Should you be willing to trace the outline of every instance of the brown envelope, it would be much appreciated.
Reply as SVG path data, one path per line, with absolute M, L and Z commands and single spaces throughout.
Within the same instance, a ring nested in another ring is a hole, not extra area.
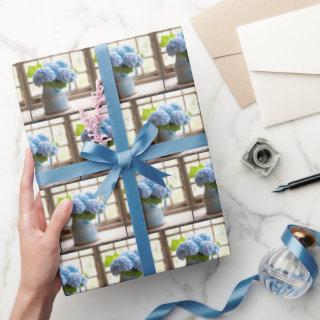
M 205 10 L 193 18 L 192 22 L 198 34 L 214 60 L 222 76 L 241 107 L 243 108 L 255 102 L 255 98 L 242 52 L 236 29 L 239 26 L 292 11 L 319 4 L 320 0 L 224 0 Z

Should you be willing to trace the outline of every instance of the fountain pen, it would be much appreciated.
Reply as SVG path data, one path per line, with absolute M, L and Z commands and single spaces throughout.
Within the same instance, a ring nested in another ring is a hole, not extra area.
M 274 190 L 273 192 L 279 193 L 288 190 L 290 190 L 302 187 L 316 182 L 320 181 L 320 174 L 316 174 L 314 175 L 300 179 L 290 182 L 289 183 L 285 185 L 281 185 Z

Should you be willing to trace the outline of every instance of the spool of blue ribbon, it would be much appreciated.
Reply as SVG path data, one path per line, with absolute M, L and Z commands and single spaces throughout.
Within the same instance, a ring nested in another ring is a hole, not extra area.
M 163 304 L 157 307 L 145 320 L 162 320 L 171 312 L 176 308 L 179 307 L 195 315 L 208 319 L 218 318 L 224 314 L 237 308 L 245 297 L 249 289 L 254 281 L 259 281 L 259 275 L 257 274 L 239 282 L 235 287 L 228 301 L 222 310 L 213 309 L 201 303 L 190 300 L 186 300 Z M 287 248 L 305 267 L 309 272 L 314 282 L 319 272 L 318 266 L 314 258 L 306 249 L 303 245 L 293 234 L 293 230 L 296 228 L 301 228 L 308 231 L 314 237 L 316 245 L 320 246 L 320 233 L 314 230 L 300 227 L 295 225 L 288 225 L 282 235 L 281 239 L 283 243 Z

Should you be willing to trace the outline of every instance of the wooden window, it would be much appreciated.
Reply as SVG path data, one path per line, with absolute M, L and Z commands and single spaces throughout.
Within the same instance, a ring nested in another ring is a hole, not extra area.
M 94 193 L 105 177 L 98 177 L 62 185 L 46 190 L 49 196 L 46 200 L 50 201 L 51 198 L 51 208 L 55 208 L 56 205 L 59 198 L 63 198 L 68 195 L 72 196 L 78 193 L 92 192 Z M 120 190 L 117 186 L 114 191 L 109 198 L 106 204 L 106 210 L 96 218 L 99 220 L 99 228 L 104 229 L 109 227 L 114 226 L 114 227 L 123 223 L 121 208 L 118 199 Z M 64 231 L 64 235 L 67 236 L 70 232 L 71 221 L 70 220 Z
M 98 258 L 95 253 L 94 249 L 88 249 L 84 250 L 70 253 L 69 254 L 61 255 L 61 265 L 63 266 L 72 265 L 76 266 L 83 275 L 87 278 L 87 282 L 86 286 L 80 288 L 81 292 L 94 289 L 103 286 L 103 281 L 100 276 L 98 272 L 99 268 L 98 267 Z
M 191 167 L 195 166 L 199 166 L 201 164 L 206 165 L 211 163 L 210 155 L 208 151 L 196 154 L 195 154 L 182 158 L 185 166 L 188 173 L 190 172 Z M 189 183 L 191 187 L 192 193 L 192 201 L 195 206 L 198 204 L 203 202 L 203 197 L 204 187 L 200 187 L 196 185 L 195 180 L 194 178 L 189 178 Z
M 136 104 L 138 108 L 140 117 L 141 120 L 142 114 L 144 109 L 148 109 L 152 107 L 158 108 L 159 106 L 167 103 L 171 103 L 175 102 L 181 106 L 183 110 L 187 112 L 191 118 L 190 123 L 182 128 L 178 133 L 183 134 L 197 133 L 203 130 L 203 124 L 197 96 L 196 91 L 194 86 L 190 87 L 192 88 L 188 88 L 179 90 L 175 90 L 171 92 L 167 92 L 151 96 L 136 100 Z
M 173 66 L 175 62 L 175 57 L 169 56 L 166 51 L 166 48 L 160 48 L 160 46 L 159 47 L 160 51 L 163 65 L 166 73 L 172 73 L 174 72 L 174 68 Z M 158 44 L 160 44 L 162 36 L 166 36 L 171 34 L 172 33 L 176 35 L 181 32 L 182 32 L 182 29 L 180 28 L 169 28 L 171 29 L 164 30 L 160 32 L 157 33 Z
M 122 252 L 127 251 L 131 251 L 136 250 L 136 243 L 135 238 L 125 239 L 125 240 L 103 245 L 99 246 L 99 252 L 102 262 L 104 263 L 106 256 L 112 255 L 116 252 L 120 254 Z M 150 242 L 154 260 L 155 265 L 157 273 L 167 270 L 165 258 L 163 250 L 159 233 L 154 233 L 149 235 Z M 104 267 L 104 271 L 106 280 L 108 285 L 120 282 L 119 276 L 112 275 L 110 271 L 110 267 Z
M 25 127 L 28 135 L 43 133 L 49 137 L 50 141 L 56 143 L 58 147 L 58 154 L 52 158 L 52 165 L 54 166 L 61 165 L 65 165 L 73 161 L 73 155 L 72 144 L 69 143 L 68 134 L 69 134 L 67 124 L 68 119 L 64 118 L 57 118 L 51 120 L 39 122 L 27 125 Z
M 228 244 L 228 240 L 225 227 L 223 218 L 210 219 L 212 220 L 203 221 L 171 229 L 165 231 L 169 248 L 173 239 L 180 239 L 182 235 L 185 239 L 187 237 L 194 234 L 206 233 L 212 237 L 212 239 L 218 243 L 220 248 L 219 257 L 222 257 L 230 254 L 230 249 Z M 185 266 L 185 261 L 178 259 L 175 251 L 171 253 L 171 258 L 175 269 Z

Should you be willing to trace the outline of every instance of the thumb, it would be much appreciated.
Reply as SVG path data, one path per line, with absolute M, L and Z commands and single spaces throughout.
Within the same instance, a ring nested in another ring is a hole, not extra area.
M 61 231 L 68 221 L 71 215 L 73 203 L 70 199 L 66 199 L 60 203 L 55 210 L 52 216 L 51 220 L 47 229 L 46 232 L 49 236 L 50 237 L 58 241 L 60 237 Z

